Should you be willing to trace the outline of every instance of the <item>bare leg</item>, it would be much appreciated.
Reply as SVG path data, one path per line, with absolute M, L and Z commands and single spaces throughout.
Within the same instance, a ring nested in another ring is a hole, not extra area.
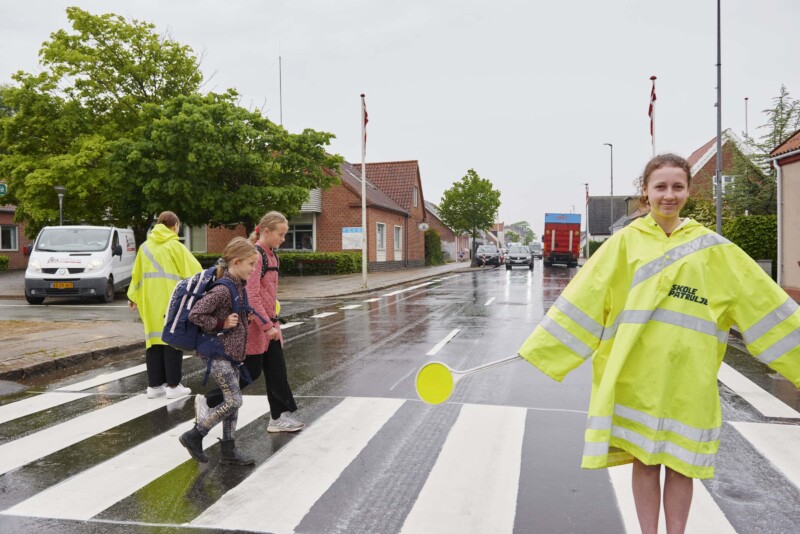
M 661 465 L 647 466 L 634 458 L 632 476 L 632 488 L 634 500 L 642 534 L 657 534 L 661 498 L 660 475 Z
M 666 468 L 663 499 L 667 531 L 668 534 L 683 534 L 685 530 L 693 494 L 693 479 L 687 477 L 668 468 Z

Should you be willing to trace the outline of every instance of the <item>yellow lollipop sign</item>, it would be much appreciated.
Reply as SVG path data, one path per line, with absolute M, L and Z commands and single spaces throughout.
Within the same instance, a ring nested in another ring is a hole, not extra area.
M 440 404 L 448 400 L 452 394 L 458 381 L 467 375 L 521 359 L 519 355 L 513 356 L 461 371 L 452 369 L 442 362 L 436 361 L 430 362 L 424 365 L 418 370 L 415 381 L 417 393 L 420 399 L 429 404 Z

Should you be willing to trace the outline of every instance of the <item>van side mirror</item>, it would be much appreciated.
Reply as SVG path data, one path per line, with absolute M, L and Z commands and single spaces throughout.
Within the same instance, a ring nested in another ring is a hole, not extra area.
M 112 246 L 112 255 L 116 255 L 121 257 L 123 252 L 122 250 L 122 246 L 119 244 Z

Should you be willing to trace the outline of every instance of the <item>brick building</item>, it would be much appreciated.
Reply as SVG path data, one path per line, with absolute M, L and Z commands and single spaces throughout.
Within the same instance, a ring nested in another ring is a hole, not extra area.
M 716 155 L 717 153 L 716 136 L 710 140 L 691 154 L 687 159 L 691 172 L 692 181 L 690 191 L 690 196 L 707 200 L 715 200 Z M 723 193 L 727 188 L 732 186 L 735 176 L 735 153 L 737 153 L 749 158 L 751 152 L 742 141 L 730 128 L 722 132 L 722 167 Z
M 24 254 L 26 247 L 30 247 L 32 241 L 25 236 L 23 224 L 14 223 L 15 206 L 7 205 L 0 207 L 0 255 L 9 257 L 9 269 L 22 269 L 27 268 L 28 257 Z
M 778 257 L 777 282 L 794 298 L 800 302 L 800 132 L 799 130 L 771 152 L 770 157 L 777 171 L 778 203 Z
M 430 228 L 436 230 L 440 237 L 442 250 L 445 260 L 454 260 L 458 259 L 458 251 L 465 251 L 468 255 L 470 241 L 468 235 L 457 235 L 439 219 L 438 207 L 434 204 L 425 200 L 425 205 L 427 220 Z

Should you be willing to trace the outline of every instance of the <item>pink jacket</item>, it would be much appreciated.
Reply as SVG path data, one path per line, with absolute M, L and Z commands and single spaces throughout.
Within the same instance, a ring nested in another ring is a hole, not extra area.
M 278 272 L 273 270 L 267 271 L 262 279 L 261 275 L 263 262 L 261 253 L 259 254 L 256 263 L 254 271 L 248 279 L 246 287 L 248 294 L 249 305 L 253 308 L 268 321 L 264 324 L 255 316 L 250 323 L 246 347 L 246 355 L 262 354 L 267 351 L 268 344 L 267 331 L 274 326 L 280 331 L 280 324 L 271 320 L 276 317 L 275 306 L 277 300 Z M 267 248 L 265 252 L 270 267 L 278 267 L 278 260 L 271 248 Z M 260 243 L 256 245 L 259 250 L 263 250 Z

